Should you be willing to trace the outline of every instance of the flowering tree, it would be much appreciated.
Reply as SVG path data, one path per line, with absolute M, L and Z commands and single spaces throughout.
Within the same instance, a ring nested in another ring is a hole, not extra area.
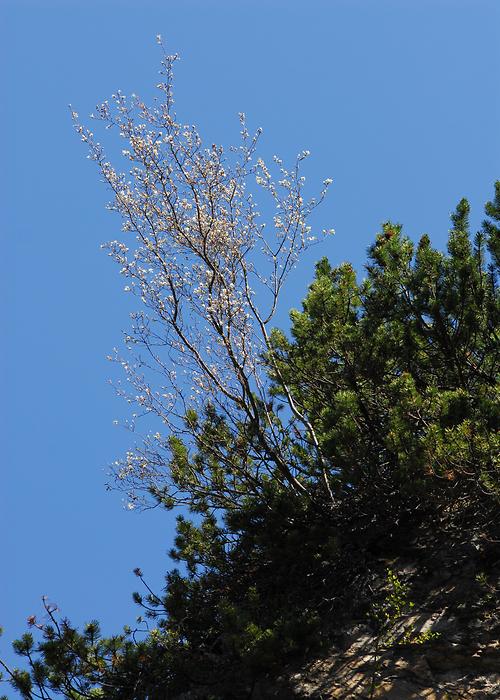
M 133 326 L 125 341 L 134 359 L 119 357 L 133 391 L 122 391 L 143 412 L 160 417 L 163 431 L 148 434 L 142 444 L 114 466 L 117 480 L 128 492 L 132 508 L 148 491 L 168 505 L 186 503 L 193 507 L 234 508 L 249 493 L 258 494 L 269 479 L 315 499 L 332 499 L 327 467 L 316 433 L 301 404 L 294 399 L 275 359 L 270 328 L 286 280 L 302 252 L 316 240 L 307 221 L 313 209 L 321 202 L 332 180 L 325 180 L 318 198 L 305 200 L 300 164 L 310 153 L 303 150 L 290 170 L 275 156 L 276 179 L 256 152 L 260 131 L 251 137 L 241 113 L 241 143 L 227 152 L 219 145 L 204 147 L 196 127 L 180 124 L 173 108 L 173 68 L 178 56 L 163 53 L 161 96 L 150 108 L 134 95 L 129 99 L 120 92 L 99 106 L 94 118 L 117 130 L 128 146 L 121 153 L 131 163 L 128 174 L 116 171 L 91 131 L 81 125 L 73 111 L 76 128 L 114 194 L 110 207 L 122 216 L 125 238 L 106 245 L 129 282 L 125 289 L 139 296 L 143 310 L 133 314 Z M 266 195 L 275 211 L 266 226 L 257 205 L 255 193 Z M 300 457 L 305 448 L 314 457 L 306 467 Z M 281 403 L 277 407 L 273 397 L 279 393 Z

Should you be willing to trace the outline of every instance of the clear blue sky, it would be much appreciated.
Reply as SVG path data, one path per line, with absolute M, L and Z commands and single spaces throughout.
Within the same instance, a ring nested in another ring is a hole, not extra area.
M 127 299 L 117 270 L 98 245 L 118 235 L 119 221 L 103 209 L 108 195 L 71 126 L 67 104 L 72 103 L 82 117 L 117 89 L 149 96 L 157 79 L 159 52 L 153 37 L 161 32 L 169 49 L 183 55 L 177 71 L 177 111 L 184 121 L 197 123 L 208 142 L 228 142 L 238 134 L 237 112 L 245 111 L 250 125 L 264 127 L 261 154 L 293 158 L 302 148 L 311 150 L 306 173 L 311 183 L 331 176 L 335 181 L 317 219 L 322 227 L 334 227 L 338 233 L 303 264 L 288 289 L 287 306 L 298 306 L 311 278 L 313 258 L 326 254 L 335 263 L 349 258 L 361 269 L 365 251 L 383 220 L 399 220 L 414 239 L 426 231 L 441 248 L 445 243 L 449 212 L 463 195 L 470 197 L 476 223 L 500 173 L 500 41 L 500 3 L 496 0 L 159 0 L 0 0 L 1 129 L 2 269 L 2 377 L 1 568 L 0 623 L 5 628 L 0 653 L 10 658 L 7 641 L 24 630 L 27 615 L 41 611 L 40 596 L 46 593 L 75 623 L 99 617 L 107 632 L 117 631 L 138 614 L 129 596 L 137 583 L 130 570 L 140 565 L 154 587 L 160 587 L 173 532 L 173 515 L 152 511 L 141 514 L 125 512 L 120 494 L 105 492 L 106 466 L 125 450 L 133 436 L 113 426 L 113 419 L 127 416 L 126 409 L 107 383 L 114 370 L 105 359 L 128 326 Z

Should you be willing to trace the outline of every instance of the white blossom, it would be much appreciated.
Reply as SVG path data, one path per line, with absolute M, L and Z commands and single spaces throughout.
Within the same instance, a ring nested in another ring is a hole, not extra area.
M 271 169 L 256 153 L 261 130 L 250 136 L 244 114 L 240 114 L 241 144 L 227 150 L 216 144 L 205 146 L 195 126 L 181 123 L 173 111 L 173 68 L 178 56 L 164 56 L 162 67 L 162 100 L 148 108 L 135 94 L 130 99 L 117 90 L 111 105 L 106 101 L 96 108 L 96 120 L 106 127 L 114 126 L 126 144 L 121 153 L 132 165 L 127 174 L 114 169 L 93 133 L 79 124 L 77 112 L 72 112 L 77 133 L 88 144 L 90 158 L 96 162 L 113 195 L 109 208 L 121 215 L 124 240 L 113 240 L 105 245 L 129 283 L 123 289 L 136 292 L 144 308 L 131 314 L 133 325 L 125 340 L 132 356 L 126 359 L 116 353 L 131 390 L 117 389 L 141 414 L 153 414 L 175 435 L 200 441 L 199 428 L 185 426 L 186 411 L 193 409 L 200 415 L 212 405 L 236 433 L 245 424 L 258 423 L 261 434 L 258 451 L 242 466 L 233 461 L 232 485 L 224 498 L 237 501 L 244 489 L 255 488 L 265 472 L 303 491 L 299 468 L 282 435 L 292 428 L 320 450 L 313 428 L 300 406 L 296 405 L 274 361 L 270 332 L 283 285 L 304 250 L 316 240 L 307 221 L 333 180 L 327 179 L 318 198 L 304 198 L 305 179 L 300 172 L 300 162 L 311 154 L 304 149 L 288 169 L 276 155 Z M 171 496 L 182 502 L 186 492 L 200 498 L 215 498 L 208 475 L 195 473 L 182 490 L 169 471 L 160 433 L 154 431 L 136 450 L 129 452 L 114 472 L 131 492 L 166 487 Z M 288 404 L 288 423 L 281 424 L 265 407 L 270 404 L 269 362 Z M 272 226 L 266 226 L 255 200 L 254 185 L 273 207 Z M 226 459 L 216 444 L 210 446 L 218 459 Z M 130 497 L 126 508 L 135 508 L 136 501 Z M 161 377 L 156 388 L 151 380 Z M 134 430 L 136 413 L 129 427 Z

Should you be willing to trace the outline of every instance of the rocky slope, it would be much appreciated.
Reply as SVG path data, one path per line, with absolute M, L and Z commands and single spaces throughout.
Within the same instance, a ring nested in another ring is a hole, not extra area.
M 410 559 L 399 557 L 392 560 L 382 560 L 379 564 L 397 572 L 398 580 L 408 587 L 407 605 L 401 616 L 386 623 L 385 629 L 377 631 L 371 619 L 353 620 L 339 632 L 329 653 L 284 676 L 289 689 L 273 690 L 271 696 L 348 700 L 379 698 L 406 700 L 424 698 L 431 700 L 486 700 L 500 698 L 500 616 L 498 607 L 500 586 L 500 548 L 496 541 L 481 536 L 466 543 L 450 543 L 429 555 L 424 548 Z M 384 601 L 390 593 L 380 575 L 374 586 L 374 597 Z

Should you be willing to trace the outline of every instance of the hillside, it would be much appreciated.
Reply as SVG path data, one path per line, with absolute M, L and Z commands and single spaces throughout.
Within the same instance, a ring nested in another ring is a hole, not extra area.
M 377 635 L 369 619 L 354 619 L 339 631 L 335 644 L 326 655 L 310 662 L 290 677 L 294 697 L 331 699 L 382 698 L 397 700 L 424 698 L 431 700 L 494 699 L 500 697 L 500 622 L 499 601 L 500 579 L 500 551 L 497 542 L 480 535 L 470 541 L 443 543 L 430 557 L 426 545 L 409 556 L 379 562 L 397 572 L 400 580 L 408 584 L 413 607 L 408 609 L 393 623 L 390 635 Z M 384 586 L 376 590 L 383 596 Z

